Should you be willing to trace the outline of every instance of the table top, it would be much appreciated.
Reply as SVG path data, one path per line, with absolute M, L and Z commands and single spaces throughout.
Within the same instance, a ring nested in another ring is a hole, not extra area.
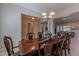
M 20 55 L 22 55 L 29 54 L 29 53 L 34 51 L 37 50 L 38 50 L 38 43 L 41 43 L 47 40 L 39 40 L 38 42 L 34 40 L 24 40 L 20 42 Z M 44 45 L 42 45 L 41 48 L 44 48 Z
M 42 48 L 44 48 L 45 45 L 41 43 L 47 42 L 45 41 L 50 41 L 48 40 L 38 40 L 38 42 L 35 38 L 34 40 L 22 40 L 20 43 L 20 55 L 25 55 L 30 53 L 36 50 L 38 50 L 39 46 L 38 44 L 42 44 L 41 47 Z M 61 49 L 63 47 L 64 41 L 64 39 L 62 43 L 61 46 L 62 44 Z M 51 44 L 52 46 L 52 43 L 50 43 L 51 41 L 47 44 Z M 54 42 L 53 41 L 53 43 L 54 43 Z

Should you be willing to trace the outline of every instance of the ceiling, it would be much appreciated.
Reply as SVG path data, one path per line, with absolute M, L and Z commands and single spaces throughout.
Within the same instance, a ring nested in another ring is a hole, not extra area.
M 63 12 L 65 10 L 74 6 L 77 6 L 78 8 L 79 4 L 77 3 L 16 3 L 16 5 L 18 5 L 24 8 L 26 8 L 39 13 L 41 14 L 42 12 L 46 12 L 47 13 L 52 12 L 52 11 L 56 13 L 55 15 L 57 15 L 59 13 Z M 78 17 L 79 13 L 79 12 L 72 14 L 66 17 L 61 17 L 57 19 L 57 22 L 61 22 L 62 21 L 67 22 L 72 21 L 79 20 L 79 15 Z M 61 21 L 58 21 L 59 20 Z
M 69 3 L 15 3 L 18 5 L 25 8 L 35 11 L 40 13 L 45 12 L 50 12 L 55 11 L 53 12 L 57 13 L 61 11 L 74 5 L 75 4 Z

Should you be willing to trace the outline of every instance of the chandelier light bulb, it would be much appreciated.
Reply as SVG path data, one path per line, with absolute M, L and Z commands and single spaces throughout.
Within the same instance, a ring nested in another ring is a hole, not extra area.
M 43 16 L 43 18 L 47 18 L 47 16 Z
M 48 18 L 52 18 L 51 14 L 50 16 L 49 14 Z
M 47 13 L 43 12 L 42 15 L 43 16 L 47 15 Z
M 35 19 L 33 16 L 32 19 Z
M 55 15 L 55 12 L 50 12 L 49 15 Z

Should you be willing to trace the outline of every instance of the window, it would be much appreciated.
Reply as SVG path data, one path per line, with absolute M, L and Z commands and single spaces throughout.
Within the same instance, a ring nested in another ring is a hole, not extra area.
M 66 25 L 63 26 L 63 31 L 70 31 L 70 26 Z
M 58 25 L 57 28 L 57 32 L 64 31 L 70 31 L 70 26 L 68 25 Z

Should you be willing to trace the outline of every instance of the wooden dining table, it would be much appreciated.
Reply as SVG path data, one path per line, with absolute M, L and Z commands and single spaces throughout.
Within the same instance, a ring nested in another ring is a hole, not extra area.
M 20 49 L 19 47 L 20 51 L 20 55 L 27 55 L 31 53 L 36 51 L 37 49 L 38 51 L 39 45 L 39 44 L 44 42 L 48 40 L 39 40 L 35 39 L 33 40 L 24 40 L 20 41 Z M 44 44 L 42 44 L 41 47 L 41 49 L 44 48 Z
M 39 50 L 39 45 L 40 44 L 43 44 L 41 45 L 40 46 L 42 47 L 40 49 L 43 49 L 45 46 L 46 45 L 41 43 L 48 41 L 50 41 L 49 44 L 52 44 L 50 42 L 52 41 L 49 40 L 44 40 L 46 39 L 40 40 L 35 39 L 33 40 L 29 40 L 23 39 L 25 40 L 21 40 L 19 45 L 21 46 L 19 46 L 20 54 L 21 56 L 26 55 L 27 56 L 28 55 L 32 55 L 30 54 L 37 52 L 35 51 Z M 63 40 L 61 48 L 63 47 L 64 42 Z M 52 42 L 52 43 L 53 43 L 54 42 Z

